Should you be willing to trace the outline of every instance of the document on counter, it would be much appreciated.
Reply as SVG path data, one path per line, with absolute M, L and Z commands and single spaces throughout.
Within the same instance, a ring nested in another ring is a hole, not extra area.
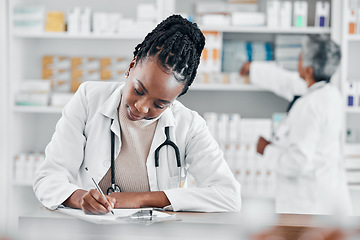
M 177 214 L 170 214 L 154 210 L 153 208 L 147 208 L 125 209 L 113 209 L 114 215 L 110 213 L 105 214 L 101 215 L 94 215 L 86 214 L 80 209 L 76 209 L 65 207 L 60 207 L 54 211 L 78 218 L 87 221 L 98 224 L 109 224 L 132 223 L 141 223 L 147 225 L 158 222 L 169 221 L 177 221 L 182 220 L 175 215 Z

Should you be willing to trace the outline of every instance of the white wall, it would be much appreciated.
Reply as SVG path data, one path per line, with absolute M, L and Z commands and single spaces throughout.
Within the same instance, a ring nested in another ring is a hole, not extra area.
M 8 214 L 8 205 L 9 186 L 7 174 L 9 169 L 8 164 L 7 140 L 8 134 L 8 121 L 9 117 L 8 104 L 8 87 L 7 74 L 8 70 L 7 65 L 7 48 L 7 40 L 8 36 L 7 31 L 7 0 L 0 0 L 0 238 L 2 233 L 6 230 L 6 221 Z

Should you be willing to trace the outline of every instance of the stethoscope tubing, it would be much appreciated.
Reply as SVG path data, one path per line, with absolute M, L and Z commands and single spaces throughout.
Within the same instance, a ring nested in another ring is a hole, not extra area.
M 174 149 L 178 171 L 179 181 L 178 179 L 179 187 L 181 187 L 181 161 L 179 148 L 177 146 L 172 140 L 171 142 L 169 131 L 169 127 L 168 125 L 165 129 L 166 140 L 158 147 L 156 148 L 155 153 L 155 164 L 157 180 L 157 184 L 160 191 L 159 179 L 158 178 L 159 174 L 158 170 L 160 165 L 159 157 L 159 153 L 162 147 L 166 146 L 170 146 Z M 109 187 L 108 192 L 119 192 L 121 191 L 120 187 L 116 184 L 115 183 L 115 136 L 114 132 L 111 130 L 111 187 Z M 114 119 L 111 120 L 111 126 L 113 123 Z

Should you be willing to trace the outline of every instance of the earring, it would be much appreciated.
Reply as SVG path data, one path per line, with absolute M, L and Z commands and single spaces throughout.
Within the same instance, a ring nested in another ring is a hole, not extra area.
M 128 78 L 129 77 L 129 73 L 128 69 L 125 73 L 125 78 Z

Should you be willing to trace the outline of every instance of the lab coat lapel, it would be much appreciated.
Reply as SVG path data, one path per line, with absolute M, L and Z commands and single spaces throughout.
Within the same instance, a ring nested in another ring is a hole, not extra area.
M 150 189 L 153 191 L 160 190 L 158 186 L 157 185 L 157 177 L 160 177 L 159 182 L 161 182 L 162 176 L 156 176 L 155 159 L 154 155 L 155 153 L 156 148 L 157 148 L 166 140 L 165 131 L 165 127 L 168 126 L 175 126 L 176 122 L 172 112 L 171 109 L 168 108 L 163 114 L 158 121 L 153 140 L 150 149 L 146 164 L 147 166 Z M 167 156 L 166 151 L 160 151 L 160 154 L 159 159 L 167 159 Z M 171 127 L 170 130 L 170 136 L 175 137 L 171 133 Z M 161 163 L 159 171 L 159 172 L 163 173 L 164 172 L 160 170 L 161 168 Z
M 109 123 L 113 120 L 114 120 L 110 128 L 112 132 L 116 135 L 115 143 L 115 147 L 116 151 L 115 155 L 116 157 L 119 153 L 121 146 L 121 139 L 120 126 L 118 118 L 118 109 L 122 94 L 122 91 L 125 85 L 126 84 L 121 84 L 112 94 L 104 104 L 100 107 L 99 112 L 109 119 Z

